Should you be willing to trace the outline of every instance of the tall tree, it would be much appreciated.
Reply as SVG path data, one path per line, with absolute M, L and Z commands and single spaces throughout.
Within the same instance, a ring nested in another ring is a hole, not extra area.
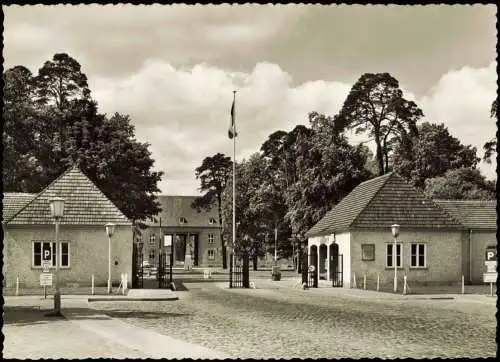
M 199 212 L 203 209 L 208 210 L 216 206 L 218 211 L 221 240 L 221 245 L 223 261 L 223 268 L 227 269 L 226 243 L 224 239 L 223 229 L 222 204 L 222 196 L 232 170 L 232 162 L 230 158 L 218 152 L 215 156 L 207 157 L 203 160 L 202 165 L 195 169 L 196 178 L 200 180 L 200 191 L 204 193 L 201 197 L 196 198 L 193 202 L 191 206 Z
M 90 92 L 86 84 L 86 76 L 81 72 L 79 63 L 65 54 L 55 54 L 53 62 L 48 62 L 40 70 L 40 74 L 34 78 L 26 68 L 18 66 L 8 70 L 3 74 L 7 92 L 4 111 L 5 123 L 3 139 L 16 146 L 11 148 L 7 154 L 4 149 L 4 191 L 38 192 L 73 164 L 77 163 L 89 177 L 124 213 L 127 217 L 138 223 L 157 214 L 160 210 L 155 194 L 160 190 L 156 187 L 163 173 L 151 171 L 154 163 L 148 149 L 149 145 L 135 140 L 134 129 L 128 116 L 116 114 L 110 118 L 98 113 L 97 102 L 90 100 Z M 16 175 L 10 178 L 5 175 Z
M 400 143 L 396 148 L 393 158 L 393 169 L 406 178 L 416 187 L 422 189 L 424 188 L 426 179 L 442 176 L 449 170 L 463 168 L 475 168 L 480 160 L 477 156 L 477 152 L 476 148 L 469 145 L 464 145 L 455 137 L 450 134 L 448 128 L 443 124 L 434 124 L 426 122 L 418 126 L 418 137 L 414 137 L 409 143 Z
M 478 169 L 464 168 L 448 170 L 443 176 L 433 178 L 425 180 L 425 192 L 430 198 L 439 199 L 461 199 L 492 200 L 496 199 L 496 181 L 490 181 L 485 179 Z
M 395 141 L 417 133 L 416 123 L 424 114 L 415 103 L 404 98 L 398 81 L 388 73 L 367 73 L 362 75 L 352 88 L 336 120 L 336 129 L 354 129 L 356 134 L 365 133 L 374 139 L 376 146 L 376 155 L 379 176 L 389 171 L 389 157 L 392 150 L 392 145 Z
M 53 104 L 61 111 L 68 107 L 71 100 L 76 99 L 90 99 L 90 92 L 86 75 L 82 73 L 80 64 L 66 53 L 56 53 L 51 61 L 46 61 L 42 68 L 39 69 L 38 75 L 34 79 L 38 101 L 43 104 Z
M 485 153 L 484 152 L 483 160 L 488 163 L 491 163 L 491 158 L 497 151 L 497 138 L 496 136 L 484 144 L 483 148 Z M 492 118 L 496 119 L 497 117 L 497 101 L 499 100 L 495 100 L 492 104 L 490 113 L 491 117 Z

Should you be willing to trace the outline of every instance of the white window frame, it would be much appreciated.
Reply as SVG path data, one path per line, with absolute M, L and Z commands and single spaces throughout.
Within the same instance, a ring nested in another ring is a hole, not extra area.
M 399 245 L 399 252 L 400 250 L 399 256 L 400 256 L 399 260 L 399 264 L 397 266 L 398 269 L 403 267 L 403 244 L 401 243 L 395 243 L 397 244 L 396 249 L 396 254 Z M 391 247 L 393 251 L 394 247 L 394 243 L 386 243 L 386 249 L 385 258 L 386 268 L 390 269 L 394 269 L 394 266 L 388 264 L 388 258 L 389 252 L 388 254 L 389 244 Z M 394 259 L 393 254 L 392 254 L 390 259 L 392 264 Z M 397 262 L 397 253 L 396 255 L 396 264 Z
M 420 243 L 415 242 L 410 244 L 410 268 L 415 269 L 427 268 L 427 244 L 425 243 L 420 242 Z M 419 253 L 419 249 L 420 244 L 424 246 L 424 251 L 423 255 L 424 257 L 424 265 L 419 265 L 420 254 Z M 413 245 L 416 245 L 417 249 L 415 256 L 416 256 L 416 265 L 413 265 L 412 262 L 413 253 L 412 250 Z
M 31 255 L 32 263 L 32 268 L 37 269 L 42 269 L 41 262 L 42 257 L 40 253 L 40 265 L 35 265 L 35 244 L 37 243 L 41 244 L 40 248 L 42 251 L 42 243 L 51 243 L 52 255 L 53 253 L 53 249 L 55 245 L 55 240 L 32 240 L 32 251 Z M 67 240 L 60 241 L 61 247 L 58 253 L 58 258 L 54 262 L 54 257 L 52 260 L 52 268 L 56 267 L 57 260 L 62 260 L 62 244 L 67 244 L 68 250 L 68 265 L 61 265 L 59 269 L 69 269 L 71 266 L 71 242 Z
M 156 235 L 153 231 L 153 233 L 149 234 L 149 245 L 154 245 L 152 246 L 156 245 Z
M 185 224 L 187 223 L 187 219 L 184 217 L 180 217 L 179 219 L 179 223 L 181 224 Z
M 209 217 L 209 224 L 211 224 L 212 225 L 217 223 L 218 222 L 214 219 L 216 218 L 211 217 L 210 219 Z
M 208 244 L 214 244 L 215 240 L 215 234 L 213 233 L 209 233 L 208 236 Z
M 208 249 L 207 252 L 207 256 L 208 260 L 215 260 L 215 249 Z M 212 253 L 212 257 L 211 255 Z

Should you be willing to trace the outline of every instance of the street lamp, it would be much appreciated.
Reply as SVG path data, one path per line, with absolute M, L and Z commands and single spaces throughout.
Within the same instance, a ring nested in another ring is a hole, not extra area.
M 111 223 L 108 223 L 105 225 L 106 229 L 106 233 L 108 237 L 108 274 L 107 291 L 109 295 L 111 292 L 111 239 L 113 235 L 115 227 L 115 224 Z
M 56 288 L 54 296 L 54 311 L 46 315 L 51 316 L 61 316 L 61 296 L 59 280 L 59 271 L 60 261 L 59 255 L 61 255 L 60 249 L 59 236 L 59 223 L 64 213 L 64 204 L 65 200 L 60 197 L 52 197 L 49 201 L 51 216 L 55 222 L 55 232 L 56 254 L 56 277 L 55 284 Z
M 395 272 L 394 275 L 394 292 L 397 292 L 397 239 L 399 235 L 400 227 L 400 225 L 396 224 L 392 224 L 394 225 L 391 225 L 392 236 L 394 237 L 393 260 L 393 264 Z

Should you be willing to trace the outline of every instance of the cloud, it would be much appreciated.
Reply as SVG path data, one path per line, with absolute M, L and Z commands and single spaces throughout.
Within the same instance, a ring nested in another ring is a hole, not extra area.
M 234 72 L 203 63 L 189 68 L 178 68 L 156 59 L 147 60 L 138 72 L 119 80 L 94 76 L 89 78 L 90 87 L 103 112 L 109 113 L 118 112 L 131 115 L 138 139 L 150 143 L 156 169 L 165 171 L 166 175 L 160 186 L 163 193 L 174 194 L 198 194 L 199 183 L 194 177 L 194 169 L 200 165 L 204 157 L 220 152 L 232 157 L 232 143 L 227 137 L 233 89 L 237 89 L 237 125 L 239 133 L 237 140 L 237 159 L 240 160 L 259 150 L 262 143 L 271 133 L 279 129 L 290 130 L 298 124 L 308 124 L 307 114 L 312 111 L 333 115 L 339 111 L 352 85 L 340 82 L 331 82 L 320 80 L 310 81 L 294 86 L 292 77 L 277 64 L 266 62 L 257 63 L 251 72 Z M 419 98 L 405 90 L 406 97 L 415 100 L 425 113 L 425 121 L 444 123 L 449 127 L 451 133 L 464 143 L 476 146 L 482 156 L 482 146 L 495 132 L 496 126 L 489 116 L 490 105 L 495 96 L 496 82 L 495 66 L 493 62 L 486 68 L 479 69 L 467 67 L 446 72 L 426 96 Z M 482 171 L 492 179 L 496 167 L 482 164 Z M 353 137 L 353 141 L 366 140 L 365 136 Z

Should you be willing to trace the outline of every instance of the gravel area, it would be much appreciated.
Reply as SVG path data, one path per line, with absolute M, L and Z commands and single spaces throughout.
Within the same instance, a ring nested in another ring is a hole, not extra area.
M 93 307 L 111 316 L 122 318 L 127 310 L 126 322 L 154 330 L 160 333 L 223 352 L 238 358 L 300 358 L 379 357 L 383 358 L 406 357 L 420 358 L 445 357 L 493 357 L 496 352 L 496 322 L 494 305 L 460 304 L 455 301 L 438 300 L 426 301 L 381 300 L 375 301 L 308 293 L 298 289 L 282 288 L 272 288 L 252 290 L 220 289 L 213 283 L 187 283 L 189 291 L 179 293 L 180 300 L 174 302 L 156 303 L 147 302 L 105 303 L 94 303 Z M 160 318 L 142 318 L 143 313 L 156 313 Z

